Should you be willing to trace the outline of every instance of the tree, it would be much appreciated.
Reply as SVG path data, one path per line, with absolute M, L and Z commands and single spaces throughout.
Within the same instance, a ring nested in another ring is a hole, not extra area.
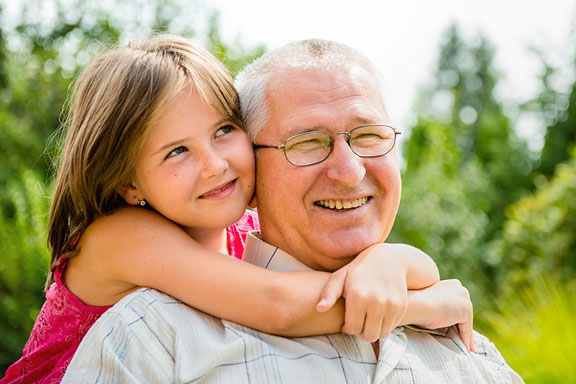
M 456 25 L 452 25 L 448 30 L 445 42 L 440 50 L 437 70 L 433 77 L 436 81 L 425 93 L 424 100 L 433 100 L 429 104 L 420 103 L 419 114 L 425 117 L 431 117 L 445 123 L 446 128 L 458 145 L 460 166 L 476 163 L 486 175 L 490 183 L 483 192 L 486 196 L 480 207 L 490 219 L 487 235 L 492 235 L 500 226 L 504 219 L 503 209 L 531 189 L 530 173 L 532 156 L 524 142 L 520 140 L 508 118 L 503 112 L 501 105 L 494 95 L 500 77 L 493 68 L 494 49 L 489 41 L 481 35 L 471 43 L 464 41 Z M 501 161 L 505 155 L 506 161 Z M 408 159 L 409 164 L 414 160 Z
M 481 35 L 474 40 L 466 41 L 455 24 L 448 29 L 441 48 L 432 84 L 424 90 L 417 106 L 418 115 L 417 124 L 410 129 L 403 152 L 405 160 L 403 201 L 392 239 L 404 241 L 422 248 L 435 257 L 444 277 L 457 277 L 465 281 L 468 287 L 479 292 L 492 287 L 490 283 L 497 272 L 486 259 L 486 243 L 496 235 L 505 219 L 504 208 L 531 190 L 530 174 L 531 156 L 525 144 L 517 136 L 494 93 L 500 77 L 492 67 L 494 50 L 488 40 Z
M 560 282 L 576 281 L 576 200 L 576 149 L 574 149 L 568 162 L 559 164 L 549 182 L 536 190 L 534 194 L 520 200 L 506 210 L 507 219 L 502 234 L 491 246 L 489 258 L 499 271 L 499 286 L 514 290 L 536 280 L 542 274 L 548 275 Z
M 257 46 L 248 52 L 245 48 L 242 48 L 242 45 L 239 41 L 234 44 L 228 44 L 223 41 L 220 35 L 218 27 L 218 14 L 214 14 L 209 18 L 207 37 L 207 48 L 221 61 L 222 61 L 231 72 L 234 77 L 249 63 L 257 57 L 261 56 L 265 51 L 264 46 Z
M 5 39 L 4 32 L 0 24 L 0 93 L 7 87 L 7 83 L 8 77 L 6 73 L 7 62 L 6 51 L 6 43 Z M 0 19 L 2 19 L 3 11 L 0 4 Z
M 543 91 L 536 101 L 539 105 L 539 110 L 549 111 L 552 115 L 550 124 L 547 128 L 539 163 L 535 172 L 548 177 L 553 176 L 556 165 L 567 161 L 570 157 L 570 151 L 576 144 L 576 81 L 574 81 L 567 96 L 561 92 L 554 90 L 550 79 L 557 75 L 556 70 L 545 64 L 545 71 L 542 79 Z
M 411 130 L 412 134 L 406 146 L 408 162 L 402 176 L 403 180 L 402 202 L 390 241 L 407 243 L 422 249 L 435 259 L 443 278 L 457 278 L 462 280 L 473 293 L 472 297 L 477 298 L 482 295 L 488 273 L 482 273 L 485 268 L 482 256 L 482 240 L 485 236 L 487 216 L 476 205 L 481 203 L 483 197 L 480 192 L 487 181 L 486 176 L 475 163 L 468 163 L 462 168 L 460 159 L 461 155 L 455 138 L 443 123 L 425 120 L 420 122 Z

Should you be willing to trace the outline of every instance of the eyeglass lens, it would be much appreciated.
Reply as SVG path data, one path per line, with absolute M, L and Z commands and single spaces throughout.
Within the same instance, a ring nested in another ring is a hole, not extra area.
M 296 165 L 311 165 L 324 160 L 330 155 L 333 137 L 339 134 L 345 135 L 348 143 L 353 152 L 359 156 L 364 157 L 375 157 L 384 155 L 390 151 L 394 146 L 396 133 L 393 127 L 381 125 L 372 125 L 355 128 L 349 132 L 330 134 L 326 132 L 308 132 L 294 136 L 288 139 L 284 148 L 287 160 Z

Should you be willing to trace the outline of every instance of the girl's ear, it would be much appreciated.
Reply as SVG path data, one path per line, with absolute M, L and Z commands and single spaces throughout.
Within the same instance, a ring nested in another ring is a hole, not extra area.
M 120 196 L 124 199 L 127 204 L 132 205 L 139 205 L 141 201 L 145 199 L 140 195 L 140 194 L 137 188 L 133 185 L 128 185 L 118 188 L 118 192 Z
M 257 206 L 256 194 L 254 193 L 251 199 L 248 203 L 248 207 L 252 209 L 256 208 Z

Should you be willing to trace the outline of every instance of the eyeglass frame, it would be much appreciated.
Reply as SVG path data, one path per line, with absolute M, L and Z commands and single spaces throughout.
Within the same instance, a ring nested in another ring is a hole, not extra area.
M 349 131 L 331 133 L 324 131 L 310 131 L 297 134 L 287 138 L 283 144 L 277 146 L 269 145 L 263 145 L 254 143 L 253 146 L 254 150 L 261 149 L 282 149 L 284 153 L 286 160 L 291 164 L 298 167 L 303 167 L 318 164 L 324 161 L 329 157 L 333 150 L 333 137 L 339 135 L 345 135 L 345 140 L 352 152 L 356 155 L 362 158 L 372 158 L 384 156 L 389 153 L 394 149 L 396 141 L 396 137 L 402 133 L 396 130 L 396 128 L 390 125 L 384 124 L 368 124 L 353 128 Z M 323 133 L 329 135 L 329 140 L 328 145 L 330 149 L 326 156 L 321 160 L 310 163 L 299 165 L 301 164 L 296 164 L 289 160 L 286 150 L 286 143 L 291 140 L 297 137 L 312 134 L 314 133 Z M 350 141 L 351 133 L 357 129 L 368 127 L 373 127 L 375 126 L 379 126 L 392 128 L 394 135 L 393 143 L 389 150 L 382 154 L 376 155 L 359 155 L 352 147 Z

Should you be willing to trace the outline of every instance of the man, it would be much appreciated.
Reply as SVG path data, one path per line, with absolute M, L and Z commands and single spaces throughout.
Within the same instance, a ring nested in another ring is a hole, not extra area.
M 312 269 L 333 271 L 349 263 L 362 249 L 385 240 L 391 229 L 399 206 L 401 183 L 394 145 L 397 132 L 390 124 L 383 102 L 375 69 L 363 56 L 342 45 L 325 41 L 311 40 L 290 44 L 266 55 L 241 72 L 237 81 L 247 128 L 255 145 L 257 164 L 256 198 L 262 231 L 249 237 L 245 254 L 246 261 L 271 269 L 284 270 Z M 341 334 L 293 339 L 272 336 L 226 321 L 217 319 L 185 306 L 169 297 L 151 290 L 141 290 L 124 298 L 97 323 L 85 339 L 68 369 L 63 382 L 163 382 L 266 383 L 270 382 L 351 383 L 385 382 L 438 383 L 521 383 L 521 379 L 505 362 L 493 345 L 481 335 L 477 335 L 478 354 L 467 351 L 454 328 L 428 331 L 412 327 L 400 327 L 374 346 L 357 336 Z

